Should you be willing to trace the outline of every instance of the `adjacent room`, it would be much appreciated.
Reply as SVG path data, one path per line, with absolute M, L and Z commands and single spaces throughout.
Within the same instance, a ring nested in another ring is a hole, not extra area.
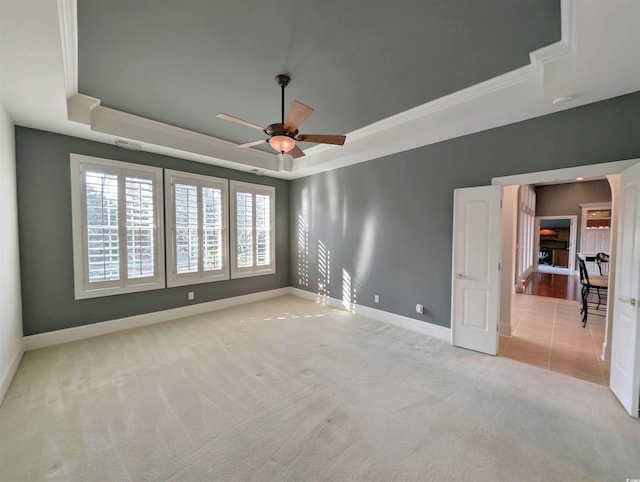
M 600 270 L 595 260 L 598 253 L 611 254 L 610 231 L 611 188 L 607 179 L 583 180 L 566 183 L 536 184 L 531 191 L 535 196 L 533 225 L 535 236 L 520 236 L 521 245 L 532 244 L 531 249 L 538 256 L 513 282 L 515 289 L 512 295 L 512 335 L 501 337 L 501 354 L 513 359 L 604 385 L 609 386 L 610 365 L 605 334 L 607 330 L 606 300 L 602 289 L 603 306 L 599 310 L 590 305 L 587 315 L 588 323 L 583 327 L 578 321 L 584 319 L 581 311 L 582 289 L 583 283 L 579 272 L 578 257 L 586 259 L 592 279 L 609 274 L 603 263 Z M 518 225 L 518 231 L 525 231 L 531 223 L 531 217 Z M 589 301 L 596 301 L 597 293 L 589 294 Z M 597 235 L 599 242 L 595 243 L 593 234 Z M 609 213 L 609 218 L 602 216 Z
M 3 269 L 0 281 L 0 480 L 625 480 L 640 477 L 640 311 L 640 196 L 640 58 L 639 1 L 507 0 L 399 2 L 130 0 L 0 0 L 0 243 Z

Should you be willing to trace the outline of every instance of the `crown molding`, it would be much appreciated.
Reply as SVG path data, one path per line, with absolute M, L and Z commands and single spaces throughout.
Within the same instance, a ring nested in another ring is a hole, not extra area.
M 562 42 L 574 51 L 576 50 L 576 14 L 577 0 L 561 0 L 561 38 Z
M 60 36 L 66 97 L 68 98 L 78 93 L 78 64 L 77 66 L 78 50 L 77 21 L 77 4 L 76 0 L 57 0 L 57 5 Z

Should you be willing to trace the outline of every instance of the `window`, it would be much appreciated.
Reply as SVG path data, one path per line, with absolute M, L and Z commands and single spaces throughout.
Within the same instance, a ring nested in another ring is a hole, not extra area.
M 536 197 L 534 189 L 528 185 L 522 185 L 519 190 L 518 233 L 516 257 L 517 257 L 516 264 L 517 271 L 516 276 L 516 282 L 526 278 L 532 271 L 534 266 L 535 222 L 535 201 Z
M 72 210 L 75 298 L 80 299 L 164 288 L 164 249 L 162 235 L 162 224 L 161 169 L 80 155 L 71 154 Z
M 275 222 L 275 188 L 230 180 L 232 221 L 231 230 L 232 259 L 231 264 L 231 278 L 237 278 L 258 275 L 275 273 L 275 238 L 274 234 Z
M 182 172 L 166 170 L 165 183 L 167 214 L 167 234 L 168 286 L 176 286 L 229 279 L 228 247 L 227 180 Z

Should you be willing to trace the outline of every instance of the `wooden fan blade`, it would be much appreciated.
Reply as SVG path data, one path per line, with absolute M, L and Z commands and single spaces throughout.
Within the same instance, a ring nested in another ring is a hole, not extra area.
M 297 136 L 297 140 L 305 142 L 321 143 L 328 144 L 340 145 L 344 145 L 346 140 L 346 136 L 342 135 L 328 135 L 306 134 L 301 134 Z
M 250 127 L 256 129 L 263 131 L 264 131 L 264 128 L 258 125 L 224 113 L 220 113 L 215 116 L 221 119 L 229 121 Z
M 287 153 L 292 156 L 295 159 L 305 156 L 304 152 L 296 145 L 292 150 Z
M 295 100 L 288 114 L 284 124 L 285 129 L 287 129 L 291 132 L 298 130 L 299 126 L 307 120 L 311 115 L 314 111 L 314 109 L 296 100 Z
M 233 147 L 240 148 L 246 148 L 250 147 L 266 142 L 266 140 L 256 140 L 258 141 L 254 141 L 243 144 L 237 145 Z

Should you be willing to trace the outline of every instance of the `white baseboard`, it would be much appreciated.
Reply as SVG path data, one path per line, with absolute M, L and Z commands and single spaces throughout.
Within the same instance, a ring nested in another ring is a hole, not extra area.
M 350 310 L 355 313 L 369 318 L 416 332 L 446 341 L 451 343 L 451 329 L 430 323 L 421 321 L 411 318 L 360 305 L 351 305 Z M 341 300 L 326 297 L 303 290 L 297 288 L 291 287 L 289 292 L 293 295 L 340 309 L 347 309 Z
M 510 324 L 499 324 L 499 335 L 502 336 L 511 337 L 512 335 L 512 329 Z
M 147 313 L 124 318 L 48 332 L 24 337 L 24 350 L 27 351 L 36 349 L 89 338 L 102 335 L 190 316 L 223 309 L 286 295 L 290 293 L 289 288 L 282 288 L 197 304 L 156 312 Z
M 205 313 L 290 294 L 312 301 L 340 309 L 347 309 L 341 300 L 330 298 L 292 287 L 287 287 L 198 304 L 157 312 L 147 313 L 134 316 L 27 336 L 23 338 L 25 351 L 51 346 L 158 323 L 189 316 Z M 358 305 L 351 305 L 350 311 L 376 320 L 450 342 L 451 338 L 451 329 L 376 309 Z M 9 378 L 10 383 L 22 355 L 22 351 Z M 4 388 L 5 379 L 0 387 Z
M 22 359 L 24 353 L 23 344 L 21 344 L 18 348 L 9 365 L 0 378 L 0 405 L 1 405 Z

